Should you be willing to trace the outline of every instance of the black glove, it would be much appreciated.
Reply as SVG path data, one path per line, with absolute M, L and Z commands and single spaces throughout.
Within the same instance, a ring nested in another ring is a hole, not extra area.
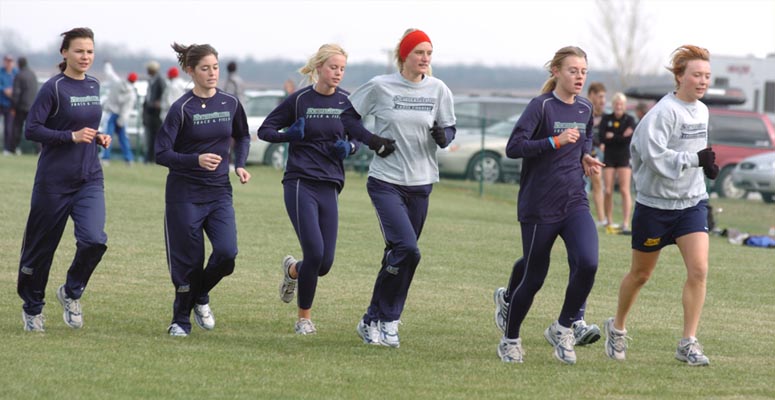
M 439 147 L 443 147 L 447 145 L 447 140 L 445 132 L 443 128 L 439 126 L 435 120 L 433 126 L 430 130 L 431 135 L 436 143 L 437 143 Z
M 329 151 L 332 156 L 340 160 L 346 159 L 350 153 L 352 149 L 350 142 L 339 139 L 329 148 Z
M 712 180 L 718 176 L 719 171 L 719 167 L 715 163 L 715 153 L 710 146 L 702 150 L 697 153 L 699 161 L 699 166 L 703 168 L 703 171 L 706 176 L 707 177 Z
M 706 177 L 711 180 L 715 180 L 717 177 L 719 173 L 719 167 L 715 164 L 714 164 L 710 167 L 703 167 L 703 171 Z
M 384 138 L 376 135 L 373 135 L 368 147 L 372 150 L 379 156 L 383 158 L 386 157 L 395 151 L 395 140 L 391 139 Z
M 287 137 L 289 142 L 297 141 L 303 139 L 304 135 L 305 124 L 305 120 L 302 116 L 288 128 L 285 132 L 286 137 Z
M 697 153 L 699 161 L 699 166 L 704 168 L 709 167 L 715 164 L 715 153 L 710 146 L 702 150 Z

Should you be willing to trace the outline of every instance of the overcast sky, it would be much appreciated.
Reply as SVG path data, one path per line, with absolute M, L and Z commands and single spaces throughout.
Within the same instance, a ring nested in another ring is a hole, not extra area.
M 350 62 L 372 61 L 387 62 L 386 50 L 393 48 L 406 28 L 415 27 L 427 32 L 434 44 L 434 62 L 519 66 L 542 66 L 561 46 L 577 45 L 588 51 L 590 69 L 610 67 L 610 55 L 602 51 L 593 29 L 601 21 L 595 0 L 562 1 L 558 0 L 467 0 L 318 1 L 178 0 L 102 0 L 86 1 L 0 0 L 0 33 L 14 30 L 25 43 L 36 50 L 59 46 L 59 33 L 77 26 L 89 26 L 95 31 L 98 54 L 100 42 L 125 45 L 132 52 L 146 53 L 151 57 L 172 58 L 171 42 L 212 44 L 225 57 L 279 58 L 304 60 L 325 42 L 340 43 L 350 53 Z M 646 49 L 655 65 L 665 66 L 673 49 L 686 42 L 708 48 L 712 54 L 762 57 L 775 52 L 775 0 L 642 0 L 643 20 L 649 35 Z

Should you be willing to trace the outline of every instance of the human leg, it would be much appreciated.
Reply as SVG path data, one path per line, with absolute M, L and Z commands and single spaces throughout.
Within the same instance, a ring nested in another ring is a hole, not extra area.
M 104 230 L 106 218 L 106 211 L 103 184 L 100 182 L 82 187 L 74 196 L 71 214 L 74 224 L 77 251 L 67 274 L 67 280 L 65 286 L 65 292 L 67 296 L 75 300 L 80 299 L 87 285 L 89 280 L 106 250 L 107 236 Z
M 232 274 L 235 267 L 235 260 L 238 253 L 237 242 L 237 230 L 234 210 L 231 197 L 212 202 L 208 206 L 208 214 L 204 221 L 203 228 L 212 245 L 212 251 L 202 275 L 202 279 L 196 301 L 197 304 L 209 304 L 209 293 L 223 278 Z
M 15 153 L 20 154 L 19 144 L 20 144 L 24 126 L 28 113 L 28 111 L 16 110 L 16 114 L 14 118 L 13 123 L 11 134 L 11 145 Z
M 119 139 L 119 143 L 121 147 L 122 154 L 125 162 L 129 163 L 133 163 L 133 155 L 131 147 L 126 131 L 126 126 L 121 125 L 117 125 L 117 134 Z
M 33 191 L 32 194 L 30 211 L 23 237 L 22 247 L 17 284 L 17 292 L 24 303 L 23 308 L 26 314 L 34 316 L 40 314 L 45 304 L 45 292 L 55 251 L 60 241 L 67 222 L 67 218 L 70 212 L 72 195 L 51 194 Z
M 701 232 L 696 232 L 676 238 L 676 243 L 680 251 L 687 270 L 687 278 L 683 290 L 682 300 L 684 312 L 684 317 L 683 338 L 696 337 L 697 330 L 705 299 L 708 267 L 709 238 L 707 233 Z
M 616 172 L 618 180 L 619 189 L 622 199 L 622 210 L 623 218 L 622 222 L 623 232 L 630 231 L 630 221 L 632 205 L 631 192 L 631 178 L 632 172 L 631 167 L 627 166 L 625 167 L 616 168 Z
M 605 225 L 611 222 L 606 220 L 604 204 L 603 184 L 603 180 L 601 174 L 594 174 L 589 176 L 592 192 L 593 203 L 595 208 L 597 219 L 596 223 L 599 225 Z
M 610 167 L 603 168 L 603 173 L 604 187 L 603 191 L 605 216 L 608 226 L 613 224 L 612 214 L 613 216 L 613 203 L 614 181 L 616 170 L 617 169 Z
M 118 114 L 111 113 L 109 117 L 108 121 L 106 125 L 106 130 L 105 134 L 106 134 L 112 137 L 116 130 L 117 124 L 117 120 L 119 116 Z M 102 160 L 110 160 L 111 156 L 112 144 L 102 150 Z
M 173 305 L 173 314 L 172 325 L 177 325 L 187 334 L 191 329 L 190 316 L 202 278 L 202 269 L 204 261 L 204 245 L 203 226 L 206 215 L 201 205 L 189 203 L 167 203 L 165 210 L 165 240 L 168 266 L 173 284 L 175 288 L 175 299 Z

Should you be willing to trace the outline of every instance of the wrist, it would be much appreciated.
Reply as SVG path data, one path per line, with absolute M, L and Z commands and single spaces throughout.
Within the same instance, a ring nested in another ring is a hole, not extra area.
M 555 149 L 559 149 L 561 148 L 561 144 L 560 141 L 559 136 L 553 136 L 554 146 L 555 144 Z

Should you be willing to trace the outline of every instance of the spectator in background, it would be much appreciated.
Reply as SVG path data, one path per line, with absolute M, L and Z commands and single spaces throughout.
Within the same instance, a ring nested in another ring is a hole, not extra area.
M 14 116 L 11 99 L 12 95 L 14 77 L 18 71 L 14 67 L 14 58 L 10 55 L 5 55 L 3 61 L 3 66 L 0 70 L 0 113 L 3 117 L 4 155 L 10 155 L 14 154 L 15 147 L 11 147 L 12 139 L 12 127 Z
M 167 79 L 168 79 L 162 99 L 161 108 L 161 117 L 162 121 L 166 119 L 166 116 L 171 105 L 187 91 L 186 89 L 187 83 L 184 79 L 179 77 L 179 69 L 175 66 L 171 66 L 167 72 Z
M 223 90 L 228 93 L 237 96 L 240 102 L 244 104 L 244 93 L 245 89 L 243 80 L 237 73 L 237 65 L 235 61 L 232 61 L 227 64 L 227 78 Z
M 138 77 L 135 72 L 129 73 L 126 79 L 121 79 L 114 69 L 110 62 L 106 62 L 104 67 L 106 76 L 111 84 L 107 99 L 104 105 L 104 110 L 108 113 L 109 117 L 106 128 L 106 134 L 113 136 L 114 131 L 118 136 L 123 157 L 127 165 L 131 165 L 134 161 L 132 150 L 126 131 L 130 111 L 135 108 L 137 95 L 134 85 Z M 111 157 L 111 146 L 104 148 L 102 159 L 103 165 L 108 165 Z
M 627 97 L 622 93 L 616 93 L 612 99 L 613 113 L 604 115 L 599 126 L 600 143 L 605 146 L 603 175 L 604 179 L 604 202 L 607 225 L 606 232 L 613 233 L 630 234 L 630 214 L 632 206 L 630 185 L 631 179 L 630 156 L 630 143 L 635 126 L 635 121 L 633 117 L 625 112 Z M 614 181 L 616 177 L 622 199 L 622 210 L 623 220 L 621 229 L 613 223 L 613 203 Z
M 155 162 L 155 151 L 154 146 L 156 139 L 156 135 L 161 126 L 161 101 L 166 86 L 162 77 L 158 74 L 160 67 L 159 63 L 155 61 L 150 61 L 146 66 L 149 77 L 148 89 L 146 95 L 143 110 L 143 122 L 145 127 L 146 147 L 146 162 L 151 163 Z
M 643 102 L 638 102 L 635 108 L 635 113 L 636 123 L 640 122 L 648 111 L 649 107 L 647 103 Z
M 606 101 L 606 87 L 600 82 L 592 82 L 589 87 L 588 92 L 588 98 L 593 106 L 593 146 L 591 154 L 599 160 L 603 160 L 604 147 L 599 141 L 599 124 L 604 114 Z M 609 224 L 605 217 L 602 173 L 588 176 L 591 185 L 592 197 L 597 217 L 596 226 L 603 227 Z
M 10 152 L 20 154 L 19 146 L 24 125 L 28 114 L 37 94 L 38 88 L 37 78 L 34 72 L 29 68 L 27 60 L 24 56 L 18 59 L 19 70 L 13 82 L 12 103 L 14 118 L 11 135 L 12 139 Z
M 284 82 L 283 87 L 285 94 L 287 97 L 295 91 L 295 86 L 296 86 L 294 82 L 291 78 L 289 78 Z

